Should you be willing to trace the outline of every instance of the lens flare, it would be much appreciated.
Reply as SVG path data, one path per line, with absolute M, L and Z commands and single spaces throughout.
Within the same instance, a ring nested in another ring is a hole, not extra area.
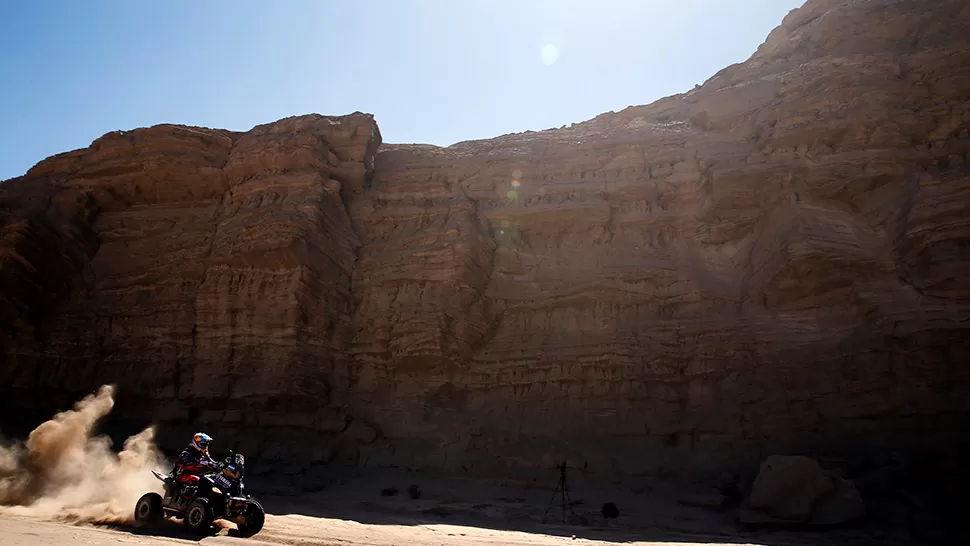
M 520 181 L 516 180 L 514 180 L 511 182 L 511 186 L 514 188 L 519 188 L 521 184 Z
M 557 62 L 559 55 L 559 49 L 555 45 L 551 44 L 547 44 L 542 47 L 541 52 L 541 59 L 544 65 L 550 66 Z

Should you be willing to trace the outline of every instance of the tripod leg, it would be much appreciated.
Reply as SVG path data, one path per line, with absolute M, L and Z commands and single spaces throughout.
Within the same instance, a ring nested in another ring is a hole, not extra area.
M 564 489 L 563 493 L 564 501 L 565 506 L 569 508 L 568 509 L 570 516 L 575 516 L 572 506 L 571 498 L 569 494 L 568 487 L 565 483 L 564 485 Z
M 569 499 L 569 486 L 566 485 L 566 481 L 565 476 L 563 476 L 562 489 L 562 522 L 566 524 L 566 511 L 567 507 L 572 515 L 573 507 L 572 503 Z
M 566 522 L 566 498 L 564 494 L 562 497 L 561 505 L 562 503 L 562 521 L 564 525 Z
M 547 508 L 542 518 L 542 522 L 545 522 L 547 516 L 553 505 L 553 503 L 557 494 L 560 490 L 560 484 L 558 484 L 552 495 L 547 506 Z
M 567 523 L 566 513 L 567 505 L 568 491 L 565 476 L 564 470 L 561 479 L 561 483 L 560 485 L 562 490 L 561 501 L 562 520 L 563 524 Z

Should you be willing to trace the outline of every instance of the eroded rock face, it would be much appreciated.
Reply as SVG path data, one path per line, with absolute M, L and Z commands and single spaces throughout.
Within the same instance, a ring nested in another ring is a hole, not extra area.
M 953 433 L 969 425 L 970 283 L 970 215 L 970 5 L 961 0 L 885 1 L 814 0 L 790 14 L 749 61 L 726 69 L 692 92 L 557 130 L 519 134 L 451 146 L 383 145 L 371 116 L 289 118 L 242 133 L 172 126 L 107 135 L 87 149 L 45 160 L 22 178 L 4 184 L 3 268 L 5 347 L 0 379 L 7 405 L 49 407 L 107 381 L 118 381 L 133 419 L 158 419 L 174 444 L 203 426 L 264 457 L 472 469 L 549 467 L 563 458 L 596 472 L 710 471 L 757 463 L 766 452 L 832 453 L 863 458 L 877 450 L 967 449 Z M 28 207 L 18 192 L 37 196 Z
M 331 437 L 348 427 L 350 419 L 334 400 L 347 392 L 347 361 L 339 332 L 351 313 L 350 282 L 359 243 L 343 201 L 364 190 L 381 136 L 371 116 L 360 114 L 338 118 L 311 116 L 284 120 L 240 134 L 188 127 L 162 126 L 106 135 L 87 149 L 43 162 L 10 188 L 59 186 L 57 197 L 81 195 L 95 203 L 97 210 L 85 226 L 97 234 L 97 252 L 88 251 L 83 276 L 60 265 L 58 249 L 68 243 L 43 245 L 51 258 L 32 271 L 13 270 L 10 295 L 21 285 L 62 283 L 71 277 L 79 286 L 48 320 L 33 321 L 34 337 L 11 336 L 6 343 L 2 382 L 16 404 L 42 411 L 108 381 L 118 382 L 127 419 L 158 420 L 177 437 L 168 439 L 171 447 L 184 442 L 185 431 L 206 425 L 255 455 L 278 457 L 280 444 L 293 445 L 304 456 L 334 457 Z M 62 237 L 78 219 L 49 213 L 35 220 L 41 237 L 48 231 Z M 18 195 L 7 193 L 3 202 L 19 215 Z

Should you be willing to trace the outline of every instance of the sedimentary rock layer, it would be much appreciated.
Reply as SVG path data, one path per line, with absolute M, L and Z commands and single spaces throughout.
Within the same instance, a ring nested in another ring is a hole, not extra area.
M 173 445 L 202 426 L 265 458 L 476 469 L 545 467 L 565 457 L 591 471 L 626 473 L 729 468 L 750 463 L 773 451 L 872 458 L 888 450 L 967 449 L 955 432 L 970 424 L 970 337 L 970 249 L 970 5 L 961 0 L 913 1 L 814 0 L 789 15 L 748 62 L 727 68 L 691 92 L 563 128 L 449 146 L 382 144 L 376 124 L 368 115 L 292 117 L 242 133 L 167 125 L 104 136 L 88 148 L 49 159 L 3 187 L 2 263 L 4 360 L 0 368 L 5 403 L 45 411 L 107 381 L 119 382 L 128 420 L 159 420 Z

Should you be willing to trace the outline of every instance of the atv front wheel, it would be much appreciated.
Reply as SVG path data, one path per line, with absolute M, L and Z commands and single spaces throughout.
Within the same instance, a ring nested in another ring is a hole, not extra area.
M 265 516 L 264 509 L 257 501 L 253 500 L 248 505 L 245 510 L 243 523 L 237 525 L 239 533 L 244 536 L 252 536 L 258 533 L 263 527 Z
M 136 524 L 140 526 L 154 526 L 161 522 L 164 516 L 162 506 L 163 499 L 158 493 L 147 493 L 140 498 L 136 504 L 134 515 Z
M 185 512 L 183 522 L 186 528 L 193 533 L 201 534 L 209 531 L 213 523 L 214 517 L 207 498 L 197 498 L 190 504 Z

